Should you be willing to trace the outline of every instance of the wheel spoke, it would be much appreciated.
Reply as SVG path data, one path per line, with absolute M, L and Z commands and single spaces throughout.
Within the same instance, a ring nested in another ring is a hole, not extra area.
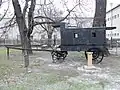
M 94 64 L 97 64 L 101 62 L 103 58 L 103 55 L 98 55 L 100 56 L 96 59 L 96 63 Z
M 96 48 L 92 48 L 87 51 L 85 51 L 86 60 L 87 58 L 87 53 L 86 52 L 93 52 L 93 59 L 92 59 L 94 64 L 97 64 L 101 62 L 104 56 L 102 51 L 99 50 L 101 49 Z
M 67 56 L 67 52 L 65 51 L 54 51 L 50 54 L 52 54 L 52 58 L 54 63 L 59 62 L 57 61 L 62 62 L 63 62 L 66 56 Z

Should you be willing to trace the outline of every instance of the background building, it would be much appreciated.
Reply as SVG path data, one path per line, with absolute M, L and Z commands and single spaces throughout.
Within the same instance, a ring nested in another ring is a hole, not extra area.
M 107 11 L 106 16 L 106 23 L 107 27 L 109 27 L 113 26 L 114 27 L 115 25 L 116 29 L 112 30 L 107 30 L 106 33 L 106 38 L 110 39 L 109 40 L 113 39 L 120 40 L 120 4 L 113 8 L 112 7 L 112 3 L 111 6 L 112 9 L 111 10 Z

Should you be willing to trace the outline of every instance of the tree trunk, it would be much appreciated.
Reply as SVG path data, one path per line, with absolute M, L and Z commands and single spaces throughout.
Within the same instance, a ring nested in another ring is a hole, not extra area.
M 96 5 L 95 14 L 93 22 L 93 27 L 101 27 L 106 26 L 106 0 L 96 0 Z
M 93 27 L 106 27 L 106 4 L 107 0 L 96 0 L 96 5 L 95 14 L 93 22 Z M 111 55 L 110 54 L 107 48 L 105 47 L 103 51 L 104 53 L 104 55 L 109 56 L 107 55 Z
M 20 5 L 18 1 L 19 0 L 12 0 L 13 5 L 15 14 L 16 15 L 16 19 L 19 29 L 21 40 L 22 48 L 27 48 L 28 47 L 28 43 L 27 32 L 27 28 L 25 24 L 25 20 L 22 13 Z M 25 67 L 28 67 L 29 63 L 29 57 L 28 50 L 23 50 L 23 52 L 25 63 Z
M 31 38 L 29 34 L 28 39 L 28 49 L 31 49 L 29 50 L 28 51 L 29 54 L 33 54 L 32 49 L 31 42 Z
M 34 25 L 34 21 L 33 17 L 36 3 L 36 0 L 31 0 L 31 3 L 28 14 L 28 34 L 27 32 L 28 36 L 27 34 L 28 38 L 28 48 L 31 49 L 32 49 L 31 44 L 31 35 L 33 31 L 34 28 L 33 23 Z M 33 54 L 32 50 L 27 51 L 30 53 L 28 54 Z
M 51 48 L 52 42 L 52 33 L 50 32 L 48 32 L 48 44 L 47 42 L 49 48 L 50 46 Z

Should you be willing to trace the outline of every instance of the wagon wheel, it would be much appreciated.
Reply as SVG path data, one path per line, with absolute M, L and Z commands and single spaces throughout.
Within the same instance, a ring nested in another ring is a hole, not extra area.
M 56 63 L 58 60 L 59 59 L 58 54 L 56 51 L 53 51 L 51 52 L 53 63 Z
M 68 52 L 66 51 L 62 51 L 62 55 L 63 61 L 65 59 L 68 54 Z
M 100 49 L 96 48 L 92 48 L 87 51 L 85 51 L 85 55 L 85 56 L 87 60 L 87 53 L 86 52 L 93 52 L 92 57 L 93 55 L 93 59 L 92 59 L 94 64 L 96 64 L 100 63 L 103 59 L 104 55 L 102 51 Z
M 57 63 L 59 60 L 59 62 L 63 62 L 67 55 L 68 54 L 67 51 L 52 51 L 51 53 L 53 61 L 53 63 Z

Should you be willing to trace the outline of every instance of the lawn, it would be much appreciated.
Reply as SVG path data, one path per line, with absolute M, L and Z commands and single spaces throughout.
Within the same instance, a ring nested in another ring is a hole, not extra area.
M 2 48 L 0 50 L 0 90 L 114 90 L 120 90 L 119 87 L 119 80 L 120 76 L 118 73 L 116 74 L 111 73 L 110 70 L 112 70 L 107 68 L 103 68 L 93 71 L 89 71 L 85 70 L 80 66 L 86 63 L 85 57 L 84 56 L 84 52 L 73 52 L 75 53 L 70 52 L 67 58 L 68 60 L 67 61 L 60 64 L 54 64 L 50 63 L 53 61 L 45 61 L 50 59 L 50 55 L 49 53 L 41 52 L 36 52 L 32 55 L 30 57 L 30 65 L 27 72 L 26 73 L 26 68 L 24 68 L 24 61 L 21 52 L 22 51 L 10 50 L 10 58 L 11 59 L 7 60 L 6 53 L 6 49 Z M 41 56 L 44 56 L 45 60 L 39 59 L 39 57 L 44 58 Z M 80 67 L 79 71 L 78 69 L 77 71 L 77 67 Z M 72 66 L 75 65 L 77 66 Z M 118 69 L 114 70 L 115 71 Z M 46 58 L 45 56 L 46 54 Z

